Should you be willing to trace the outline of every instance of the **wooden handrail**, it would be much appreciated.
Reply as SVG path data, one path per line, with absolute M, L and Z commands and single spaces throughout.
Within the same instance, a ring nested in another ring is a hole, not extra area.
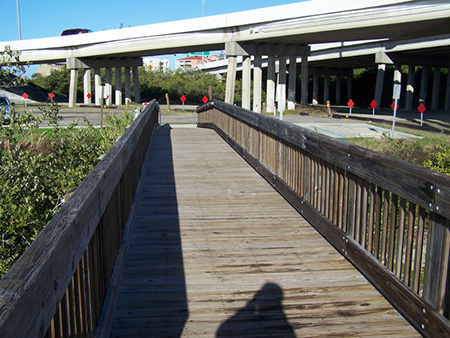
M 109 281 L 130 209 L 146 152 L 154 129 L 158 124 L 160 111 L 156 101 L 152 101 L 136 119 L 117 142 L 81 184 L 69 200 L 44 228 L 32 244 L 0 281 L 0 337 L 44 337 L 93 336 L 102 307 Z
M 213 128 L 251 165 L 276 189 L 338 250 L 370 279 L 392 304 L 398 308 L 420 333 L 427 337 L 450 336 L 450 290 L 449 276 L 450 232 L 450 180 L 448 176 L 317 133 L 276 119 L 215 100 L 197 109 L 197 123 L 199 127 Z

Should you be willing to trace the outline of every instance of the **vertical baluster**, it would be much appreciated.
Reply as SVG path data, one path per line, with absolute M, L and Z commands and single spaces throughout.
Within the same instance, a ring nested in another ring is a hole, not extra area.
M 390 271 L 394 272 L 395 253 L 395 249 L 397 233 L 397 226 L 398 204 L 398 196 L 392 193 L 391 202 L 390 216 L 389 233 L 389 237 L 388 260 L 388 264 L 387 266 Z
M 426 210 L 420 207 L 419 208 L 417 220 L 415 249 L 414 262 L 413 279 L 411 288 L 416 294 L 420 295 L 421 287 L 422 283 L 421 278 L 423 274 L 423 269 L 422 264 L 424 260 L 423 255 L 425 251 L 424 248 L 424 234 L 426 214 Z
M 366 249 L 370 252 L 372 252 L 373 245 L 374 229 L 374 220 L 375 210 L 376 190 L 376 186 L 372 184 L 370 185 L 369 196 L 370 200 L 369 217 L 367 231 L 368 238 L 367 241 L 367 245 Z
M 449 314 L 449 276 L 449 263 L 450 241 L 448 220 L 432 212 L 430 219 L 428 238 L 424 287 L 424 298 L 439 312 L 448 318 Z
M 368 181 L 364 180 L 363 182 L 362 189 L 362 207 L 361 212 L 360 239 L 359 243 L 365 248 L 367 248 L 367 221 L 368 217 L 369 197 L 369 185 Z
M 383 190 L 382 188 L 378 186 L 377 189 L 375 197 L 375 223 L 373 241 L 373 249 L 372 253 L 378 260 L 380 256 L 380 252 L 381 230 L 381 217 L 383 202 Z
M 383 196 L 382 219 L 382 230 L 381 239 L 380 258 L 381 264 L 382 262 L 385 266 L 386 265 L 387 249 L 388 245 L 389 231 L 388 224 L 389 226 L 389 219 L 390 199 L 391 193 L 385 190 Z

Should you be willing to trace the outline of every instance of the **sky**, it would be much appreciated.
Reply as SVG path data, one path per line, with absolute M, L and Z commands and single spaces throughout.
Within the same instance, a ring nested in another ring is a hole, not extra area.
M 2 29 L 0 29 L 0 42 L 7 41 L 19 40 L 19 34 L 17 8 L 17 1 L 19 5 L 21 40 L 59 36 L 63 30 L 70 28 L 86 28 L 95 31 L 100 31 L 187 19 L 198 18 L 203 16 L 210 16 L 281 5 L 300 2 L 305 0 L 159 0 L 78 0 L 74 1 L 62 0 L 2 0 Z M 160 57 L 169 59 L 170 68 L 175 68 L 175 60 L 186 56 L 186 54 L 179 54 Z M 37 66 L 30 66 L 26 74 L 29 78 L 37 70 Z
M 142 0 L 78 0 L 74 1 L 62 0 L 56 1 L 52 0 L 2 0 L 2 28 L 0 32 L 0 41 L 19 40 L 17 13 L 17 1 L 19 2 L 21 31 L 22 39 L 29 39 L 58 36 L 67 28 L 87 28 L 94 31 L 98 31 L 165 22 L 202 17 L 202 8 L 205 16 L 217 15 L 299 2 L 294 0 L 161 0 L 146 1 Z

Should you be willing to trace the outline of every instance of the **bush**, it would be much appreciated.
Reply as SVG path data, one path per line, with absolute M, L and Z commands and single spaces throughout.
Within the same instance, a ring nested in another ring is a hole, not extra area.
M 58 210 L 66 193 L 80 184 L 98 162 L 101 154 L 107 152 L 132 121 L 133 117 L 129 112 L 119 116 L 108 114 L 105 119 L 106 128 L 98 129 L 85 120 L 86 127 L 77 128 L 75 123 L 67 128 L 60 128 L 59 123 L 59 105 L 52 103 L 44 109 L 42 118 L 32 120 L 28 114 L 12 114 L 10 127 L 6 128 L 0 127 L 0 230 L 1 234 L 0 243 L 0 276 L 4 275 L 9 268 L 31 243 L 43 228 Z M 48 118 L 53 128 L 46 134 L 33 134 L 37 129 L 44 116 Z
M 445 174 L 450 175 L 450 142 L 444 142 L 435 145 L 429 152 L 429 157 L 422 162 L 422 166 Z

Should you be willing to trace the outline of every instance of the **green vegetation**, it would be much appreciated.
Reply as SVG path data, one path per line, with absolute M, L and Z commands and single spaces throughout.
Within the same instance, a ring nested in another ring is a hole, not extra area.
M 106 128 L 95 128 L 85 119 L 85 126 L 78 129 L 76 122 L 64 129 L 59 125 L 60 117 L 58 113 L 60 108 L 54 101 L 42 110 L 42 116 L 37 117 L 29 113 L 18 114 L 13 109 L 9 126 L 0 126 L 0 233 L 0 275 L 2 276 L 31 243 L 42 229 L 59 209 L 67 192 L 78 186 L 98 162 L 100 155 L 107 152 L 132 121 L 133 117 L 130 112 L 119 115 L 108 114 L 105 119 Z M 47 118 L 52 129 L 38 129 L 43 118 Z
M 164 98 L 167 92 L 171 99 L 177 99 L 185 94 L 188 103 L 200 104 L 203 96 L 208 95 L 210 86 L 211 86 L 213 97 L 223 100 L 225 91 L 225 80 L 219 79 L 213 74 L 204 73 L 200 70 L 167 70 L 163 71 L 151 70 L 139 66 L 139 74 L 141 98 L 144 101 L 149 101 L 153 99 L 159 100 Z M 68 69 L 64 68 L 60 70 L 54 70 L 47 76 L 42 76 L 34 75 L 31 81 L 35 84 L 54 93 L 66 96 L 69 91 L 70 73 Z M 80 71 L 78 75 L 77 99 L 82 101 L 83 95 L 83 75 Z M 238 79 L 236 87 L 236 100 L 240 102 L 240 82 Z M 114 69 L 112 77 L 113 81 L 112 86 L 115 87 L 115 71 Z M 122 83 L 124 83 L 124 75 L 122 75 Z M 132 84 L 132 93 L 134 93 L 134 89 Z M 90 85 L 94 88 L 94 82 Z
M 414 139 L 404 139 L 406 138 L 393 139 L 388 135 L 384 135 L 383 139 L 363 138 L 347 138 L 345 141 L 382 153 L 404 160 L 435 171 L 450 175 L 450 136 L 444 133 L 439 133 L 423 131 L 404 127 L 396 127 L 397 131 L 413 134 L 423 138 Z M 384 124 L 382 127 L 386 127 Z

